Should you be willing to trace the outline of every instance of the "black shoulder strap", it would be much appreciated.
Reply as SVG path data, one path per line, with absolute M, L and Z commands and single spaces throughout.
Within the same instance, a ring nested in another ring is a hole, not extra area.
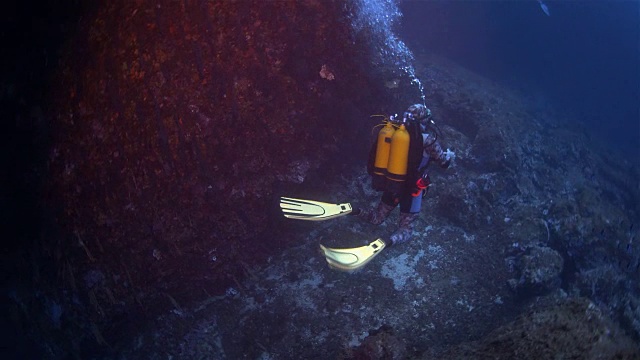
M 421 175 L 419 172 L 419 167 L 422 159 L 423 149 L 423 139 L 420 125 L 416 120 L 408 123 L 407 129 L 410 135 L 410 142 L 407 173 L 407 180 L 406 184 L 409 186 L 413 186 L 417 180 Z

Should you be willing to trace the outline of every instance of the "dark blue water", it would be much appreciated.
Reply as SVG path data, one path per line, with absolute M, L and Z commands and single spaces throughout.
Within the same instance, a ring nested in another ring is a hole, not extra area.
M 535 0 L 517 1 L 456 1 L 400 2 L 400 9 L 404 15 L 399 33 L 414 52 L 425 51 L 443 55 L 481 74 L 542 98 L 563 112 L 576 115 L 599 138 L 614 149 L 623 151 L 630 160 L 640 163 L 640 1 L 546 1 L 551 16 L 546 15 Z

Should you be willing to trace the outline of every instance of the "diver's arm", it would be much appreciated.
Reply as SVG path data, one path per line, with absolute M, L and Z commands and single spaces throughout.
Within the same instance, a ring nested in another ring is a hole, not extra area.
M 434 139 L 432 135 L 428 135 L 425 140 L 425 148 L 424 146 L 425 152 L 429 155 L 430 159 L 436 161 L 440 166 L 444 168 L 448 168 L 451 162 L 451 156 L 448 155 L 449 151 L 445 152 L 438 141 Z

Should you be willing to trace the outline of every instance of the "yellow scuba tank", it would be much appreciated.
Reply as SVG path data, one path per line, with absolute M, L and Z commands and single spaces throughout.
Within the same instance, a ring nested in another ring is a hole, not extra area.
M 387 187 L 386 185 L 387 181 L 386 176 L 387 168 L 391 145 L 391 140 L 393 135 L 396 131 L 390 121 L 386 121 L 385 126 L 379 131 L 377 139 L 372 175 L 372 185 L 375 190 L 380 191 L 384 191 Z
M 409 132 L 406 129 L 404 124 L 402 124 L 399 129 L 395 131 L 392 137 L 388 162 L 386 177 L 390 182 L 391 191 L 398 191 L 405 182 L 407 173 L 410 138 Z
M 385 177 L 388 164 L 391 146 L 391 140 L 395 130 L 388 120 L 385 125 L 379 132 L 377 139 L 376 151 L 373 172 L 376 177 L 379 176 Z

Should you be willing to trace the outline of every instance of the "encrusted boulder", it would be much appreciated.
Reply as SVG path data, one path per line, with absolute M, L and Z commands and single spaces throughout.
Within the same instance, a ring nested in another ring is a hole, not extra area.
M 373 331 L 363 340 L 362 344 L 355 349 L 351 355 L 351 359 L 366 360 L 383 359 L 387 360 L 406 359 L 407 355 L 407 350 L 404 342 L 393 334 L 393 330 L 388 326 L 383 326 L 375 331 Z
M 511 323 L 497 329 L 479 341 L 460 345 L 436 357 L 440 359 L 553 359 L 638 359 L 640 355 L 638 346 L 619 329 L 596 305 L 584 298 L 562 299 L 551 305 L 545 305 L 540 309 L 533 310 L 521 316 Z M 433 359 L 429 356 L 422 359 Z
M 514 291 L 537 294 L 546 292 L 558 288 L 561 282 L 560 275 L 564 266 L 564 261 L 561 255 L 556 251 L 548 247 L 535 245 L 527 248 L 521 253 L 511 260 L 519 277 L 508 280 L 508 283 Z

